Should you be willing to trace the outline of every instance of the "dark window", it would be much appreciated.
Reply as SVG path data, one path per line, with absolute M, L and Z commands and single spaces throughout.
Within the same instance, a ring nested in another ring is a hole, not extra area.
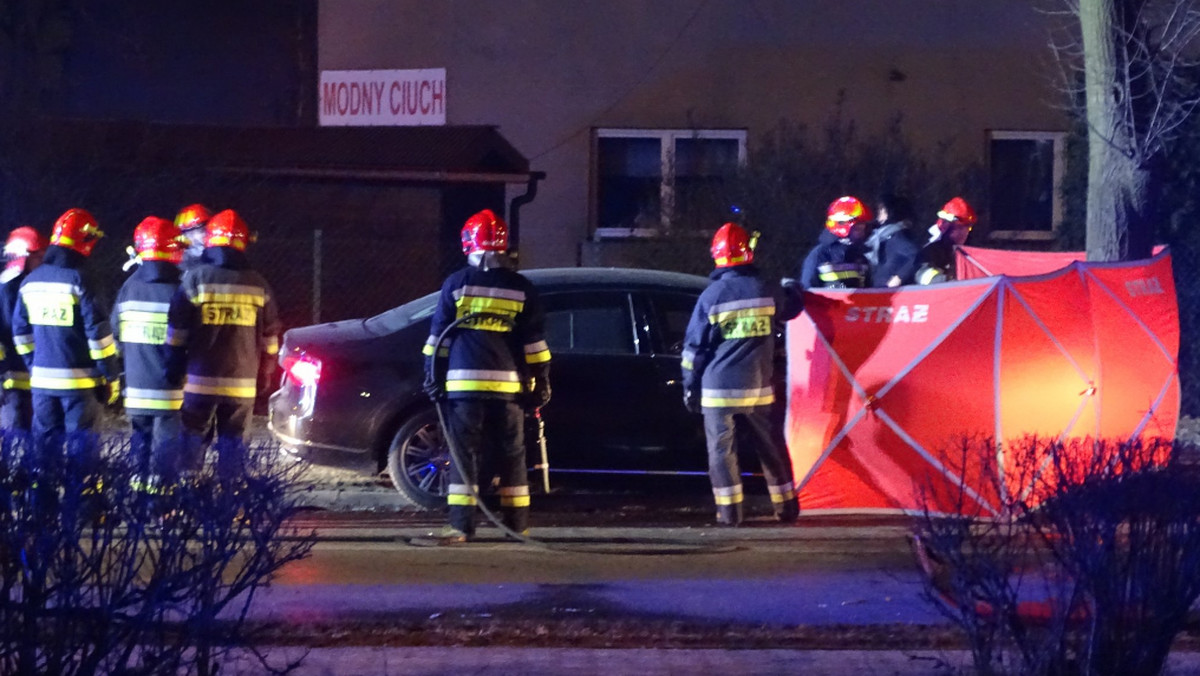
M 1054 137 L 1010 138 L 991 138 L 989 151 L 990 163 L 990 198 L 989 223 L 991 231 L 1017 231 L 1050 232 L 1054 229 L 1056 188 L 1055 167 L 1059 145 Z
M 662 158 L 660 138 L 634 138 L 602 137 L 598 139 L 599 183 L 599 227 L 639 228 L 658 228 L 661 221 Z
M 546 313 L 546 339 L 552 353 L 623 354 L 633 354 L 637 352 L 634 337 L 628 294 L 615 292 L 597 292 L 588 294 L 576 293 L 547 294 L 544 298 Z
M 681 352 L 686 330 L 699 296 L 679 293 L 656 293 L 650 298 L 656 320 L 656 333 L 655 350 L 661 353 L 677 354 Z
M 739 158 L 739 141 L 735 139 L 717 139 L 682 137 L 676 139 L 673 170 L 674 186 L 674 220 L 692 224 L 718 222 L 728 214 L 728 184 L 737 174 Z

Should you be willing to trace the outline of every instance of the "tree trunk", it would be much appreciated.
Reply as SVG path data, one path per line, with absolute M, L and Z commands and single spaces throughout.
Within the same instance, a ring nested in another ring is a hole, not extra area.
M 1138 111 L 1127 111 L 1120 103 L 1136 93 L 1131 89 L 1138 85 L 1119 76 L 1125 66 L 1119 61 L 1116 45 L 1128 34 L 1129 22 L 1136 21 L 1128 0 L 1080 0 L 1078 9 L 1084 49 L 1085 88 L 1089 154 L 1086 229 L 1088 261 L 1132 260 L 1149 256 L 1153 246 L 1157 216 L 1153 197 L 1158 186 L 1158 173 L 1151 163 L 1139 163 L 1139 139 L 1130 137 Z

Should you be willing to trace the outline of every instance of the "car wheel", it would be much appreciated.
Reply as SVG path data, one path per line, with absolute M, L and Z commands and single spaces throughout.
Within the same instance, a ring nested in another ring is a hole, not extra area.
M 445 505 L 445 497 L 449 481 L 450 453 L 436 411 L 432 409 L 423 409 L 403 421 L 392 439 L 388 452 L 388 471 L 393 484 L 404 500 L 422 509 L 432 509 Z

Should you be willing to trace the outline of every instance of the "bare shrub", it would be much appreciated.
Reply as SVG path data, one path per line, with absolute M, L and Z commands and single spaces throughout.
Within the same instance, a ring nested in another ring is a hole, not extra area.
M 1051 440 L 1028 437 L 998 447 L 990 440 L 964 439 L 955 450 L 962 467 L 981 467 L 971 480 L 952 487 L 928 482 L 921 489 L 925 502 L 914 536 L 918 559 L 926 575 L 926 596 L 965 632 L 979 674 L 1160 674 L 1173 641 L 1186 624 L 1190 607 L 1200 595 L 1200 474 L 1170 463 L 1172 444 L 1166 440 Z M 994 502 L 980 503 L 972 495 L 994 495 Z
M 285 521 L 297 509 L 293 490 L 299 469 L 292 463 L 277 462 L 275 447 L 238 445 L 222 451 L 243 459 L 241 471 L 221 475 L 211 468 L 172 486 L 148 490 L 125 439 L 102 442 L 95 436 L 74 436 L 65 443 L 37 447 L 11 434 L 0 440 L 0 672 L 14 674 L 214 674 L 229 652 L 252 647 L 245 620 L 254 595 L 287 563 L 306 557 L 313 543 L 313 533 L 299 533 Z

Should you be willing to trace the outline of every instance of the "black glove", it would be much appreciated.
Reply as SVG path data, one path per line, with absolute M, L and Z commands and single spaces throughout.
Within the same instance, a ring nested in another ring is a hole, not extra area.
M 534 379 L 534 384 L 530 396 L 530 406 L 538 410 L 548 404 L 551 398 L 551 390 L 549 380 L 544 377 Z
M 444 398 L 445 394 L 443 386 L 436 378 L 431 375 L 427 375 L 422 387 L 423 390 L 430 400 L 436 402 Z
M 690 390 L 685 390 L 684 393 L 683 403 L 686 410 L 691 413 L 702 413 L 702 408 L 700 402 L 700 397 L 697 392 Z

